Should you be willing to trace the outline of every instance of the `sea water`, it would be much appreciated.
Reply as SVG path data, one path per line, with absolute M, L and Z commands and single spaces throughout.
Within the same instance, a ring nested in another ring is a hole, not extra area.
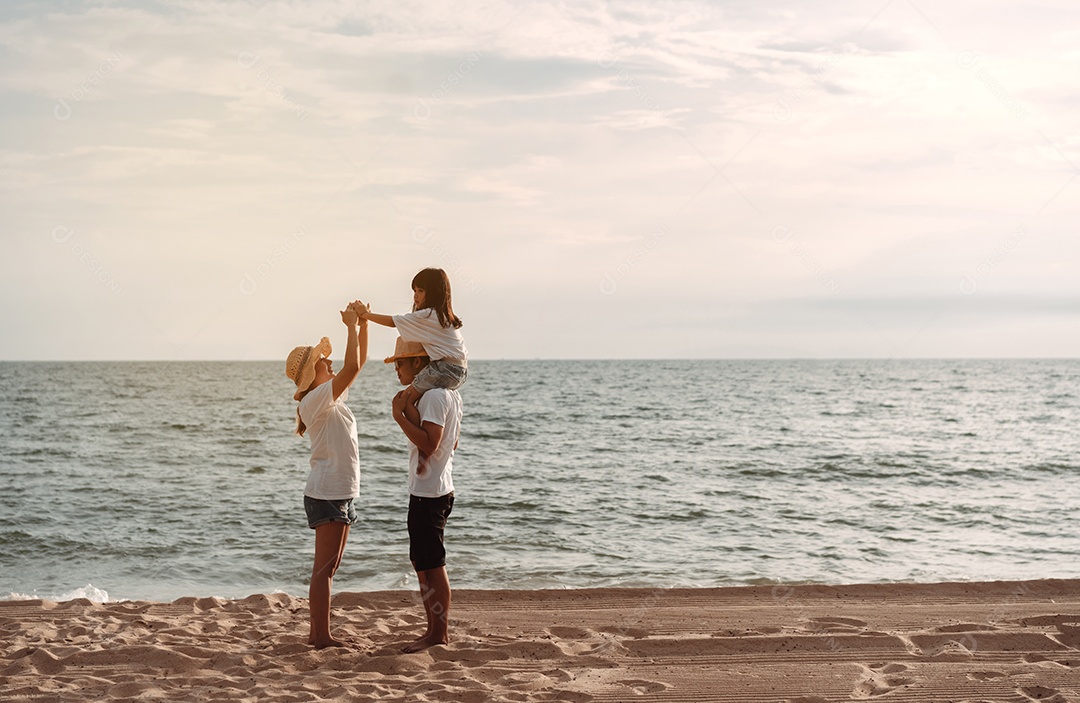
M 1062 578 L 1080 578 L 1080 360 L 747 360 L 743 361 L 474 361 L 462 394 L 466 411 L 455 465 L 456 503 L 447 528 L 449 571 L 456 588 L 672 587 L 801 582 L 827 583 Z M 314 546 L 301 503 L 308 467 L 308 440 L 294 435 L 295 402 L 281 362 L 0 363 L 0 598 L 174 599 L 185 595 L 239 597 L 260 591 L 305 595 Z M 416 584 L 407 555 L 407 444 L 390 415 L 390 398 L 399 387 L 391 369 L 374 360 L 364 367 L 347 401 L 357 417 L 362 473 L 358 523 L 352 531 L 334 590 L 404 589 Z

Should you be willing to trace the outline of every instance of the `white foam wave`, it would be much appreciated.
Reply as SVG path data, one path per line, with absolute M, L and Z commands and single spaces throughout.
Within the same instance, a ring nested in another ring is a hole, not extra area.
M 81 599 L 86 599 L 98 603 L 106 603 L 111 602 L 107 592 L 88 583 L 86 585 L 58 595 L 28 594 L 13 592 L 0 596 L 0 600 L 12 601 L 21 600 L 48 600 L 60 602 Z

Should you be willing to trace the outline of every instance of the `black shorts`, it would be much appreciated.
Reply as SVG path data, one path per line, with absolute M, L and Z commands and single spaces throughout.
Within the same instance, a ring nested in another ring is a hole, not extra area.
M 424 571 L 444 566 L 446 554 L 443 541 L 444 530 L 448 516 L 452 513 L 455 494 L 451 493 L 440 497 L 432 498 L 411 495 L 407 520 L 410 543 L 410 558 L 416 571 Z

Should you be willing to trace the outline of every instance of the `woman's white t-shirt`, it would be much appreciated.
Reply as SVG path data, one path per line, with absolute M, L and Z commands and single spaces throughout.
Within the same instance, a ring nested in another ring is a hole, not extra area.
M 331 379 L 307 393 L 299 404 L 300 416 L 307 428 L 311 443 L 310 472 L 304 494 L 314 499 L 331 500 L 351 499 L 358 497 L 360 472 L 358 452 L 357 428 L 354 415 L 345 403 L 348 396 L 348 388 L 335 400 L 333 396 L 333 383 Z

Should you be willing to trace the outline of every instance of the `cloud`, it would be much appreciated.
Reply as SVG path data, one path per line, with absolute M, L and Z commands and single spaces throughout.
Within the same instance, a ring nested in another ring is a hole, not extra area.
M 1070 325 L 1080 253 L 1069 241 L 1077 216 L 1075 167 L 1080 160 L 1072 117 L 1070 6 L 1053 4 L 1029 17 L 1008 2 L 982 8 L 977 24 L 960 8 L 848 3 L 509 3 L 413 4 L 185 0 L 167 3 L 17 5 L 1 13 L 0 235 L 19 252 L 0 263 L 0 294 L 21 304 L 0 309 L 0 323 L 20 331 L 20 341 L 0 343 L 0 358 L 56 354 L 65 339 L 43 322 L 68 300 L 86 320 L 86 354 L 99 358 L 195 355 L 277 358 L 285 324 L 301 338 L 326 334 L 340 300 L 366 296 L 390 312 L 408 307 L 408 279 L 423 265 L 442 265 L 451 272 L 478 356 L 610 356 L 615 348 L 635 355 L 893 353 L 893 337 L 918 334 L 912 354 L 1033 349 L 1034 339 L 1063 354 L 1080 341 Z M 961 339 L 943 327 L 914 328 L 936 302 L 951 301 L 969 336 Z M 869 314 L 893 336 L 884 344 L 849 320 Z M 977 277 L 974 296 L 958 290 L 965 274 Z M 53 240 L 57 226 L 75 233 L 62 247 Z M 393 340 L 375 337 L 372 354 L 382 354 Z M 641 341 L 663 321 L 663 340 Z

